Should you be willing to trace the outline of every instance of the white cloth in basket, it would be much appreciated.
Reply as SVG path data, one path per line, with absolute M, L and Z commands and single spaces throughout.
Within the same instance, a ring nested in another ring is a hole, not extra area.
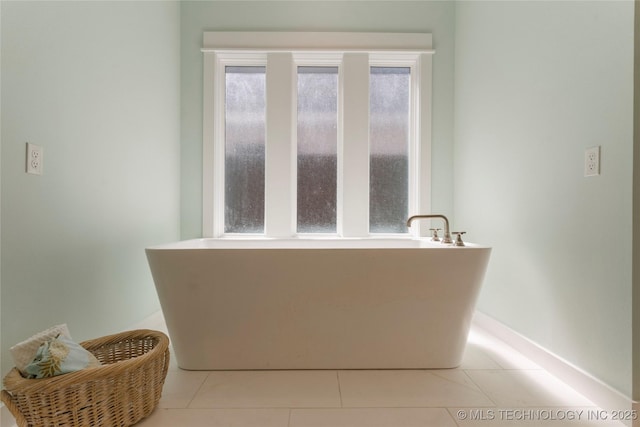
M 66 324 L 60 324 L 52 327 L 44 331 L 40 332 L 29 338 L 17 344 L 10 348 L 10 351 L 17 369 L 22 373 L 24 373 L 26 368 L 33 360 L 41 344 L 54 338 L 60 335 L 69 339 L 71 338 L 68 328 Z

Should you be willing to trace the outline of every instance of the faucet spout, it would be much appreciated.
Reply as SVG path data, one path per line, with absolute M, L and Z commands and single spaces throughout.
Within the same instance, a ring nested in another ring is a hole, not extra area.
M 436 218 L 444 220 L 444 236 L 442 240 L 442 244 L 449 244 L 453 243 L 450 232 L 449 222 L 446 216 L 439 214 L 427 214 L 425 215 L 414 215 L 408 218 L 407 223 L 407 227 L 409 228 L 414 220 L 421 219 L 429 219 Z

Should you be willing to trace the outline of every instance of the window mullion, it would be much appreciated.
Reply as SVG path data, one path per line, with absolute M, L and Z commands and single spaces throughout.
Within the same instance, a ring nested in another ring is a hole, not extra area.
M 295 111 L 295 73 L 292 53 L 269 53 L 267 57 L 266 99 L 267 106 L 266 125 L 265 185 L 268 190 L 265 194 L 265 234 L 269 237 L 290 237 L 295 234 L 295 171 L 294 167 L 295 151 L 295 125 L 293 111 Z
M 431 144 L 432 106 L 432 89 L 431 85 L 432 77 L 432 55 L 421 54 L 418 59 L 418 70 L 419 81 L 414 91 L 417 98 L 415 106 L 417 121 L 415 131 L 416 134 L 415 155 L 416 186 L 417 200 L 413 207 L 417 210 L 412 210 L 410 205 L 410 215 L 422 212 L 431 212 L 431 165 L 432 161 Z M 420 226 L 419 236 L 428 236 L 428 224 L 423 221 Z
M 221 237 L 224 233 L 224 182 L 225 170 L 224 165 L 225 150 L 224 146 L 225 128 L 224 124 L 225 120 L 225 70 L 226 60 L 221 54 L 207 53 L 204 58 L 205 64 L 203 123 L 203 237 Z M 217 92 L 221 96 L 214 96 Z
M 365 53 L 345 53 L 343 58 L 342 91 L 342 136 L 339 140 L 338 173 L 338 229 L 340 234 L 345 237 L 365 237 L 369 235 L 369 55 Z

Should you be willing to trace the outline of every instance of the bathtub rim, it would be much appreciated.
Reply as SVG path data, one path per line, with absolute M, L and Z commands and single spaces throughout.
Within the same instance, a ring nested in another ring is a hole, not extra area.
M 491 246 L 465 241 L 465 247 L 451 245 L 445 245 L 440 242 L 432 242 L 430 238 L 396 237 L 379 236 L 369 237 L 304 236 L 297 236 L 284 238 L 280 237 L 245 236 L 239 237 L 231 237 L 199 238 L 180 240 L 161 244 L 146 246 L 145 251 L 180 250 L 383 250 L 409 250 L 413 249 L 454 250 L 491 249 Z

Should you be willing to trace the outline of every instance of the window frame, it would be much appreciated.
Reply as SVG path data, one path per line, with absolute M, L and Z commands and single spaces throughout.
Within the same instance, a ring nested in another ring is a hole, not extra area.
M 221 237 L 244 238 L 266 237 L 327 236 L 319 233 L 297 233 L 296 215 L 297 145 L 297 66 L 337 66 L 339 71 L 338 136 L 338 186 L 337 233 L 328 235 L 334 237 L 363 237 L 387 235 L 380 233 L 369 233 L 369 214 L 368 89 L 370 68 L 376 66 L 411 67 L 411 94 L 409 150 L 409 214 L 430 211 L 432 62 L 431 33 L 368 33 L 204 32 L 203 129 L 203 219 L 203 237 Z M 267 66 L 267 111 L 269 107 L 269 92 L 278 93 L 278 111 L 267 112 L 267 126 L 265 166 L 265 234 L 224 233 L 224 102 L 225 66 Z M 363 71 L 366 62 L 367 71 L 366 88 L 366 137 L 363 133 L 362 108 L 354 110 L 354 98 L 349 92 Z M 352 175 L 352 170 L 346 171 L 344 162 L 350 163 L 350 156 L 366 153 L 366 164 L 360 158 L 359 175 L 366 166 L 366 177 L 345 180 L 345 174 Z M 345 139 L 353 138 L 359 141 L 345 146 Z M 344 116 L 356 111 L 361 117 Z M 268 184 L 278 181 L 277 190 Z M 410 236 L 402 232 L 393 236 Z M 366 198 L 361 194 L 366 185 Z M 423 228 L 415 233 L 422 236 Z

